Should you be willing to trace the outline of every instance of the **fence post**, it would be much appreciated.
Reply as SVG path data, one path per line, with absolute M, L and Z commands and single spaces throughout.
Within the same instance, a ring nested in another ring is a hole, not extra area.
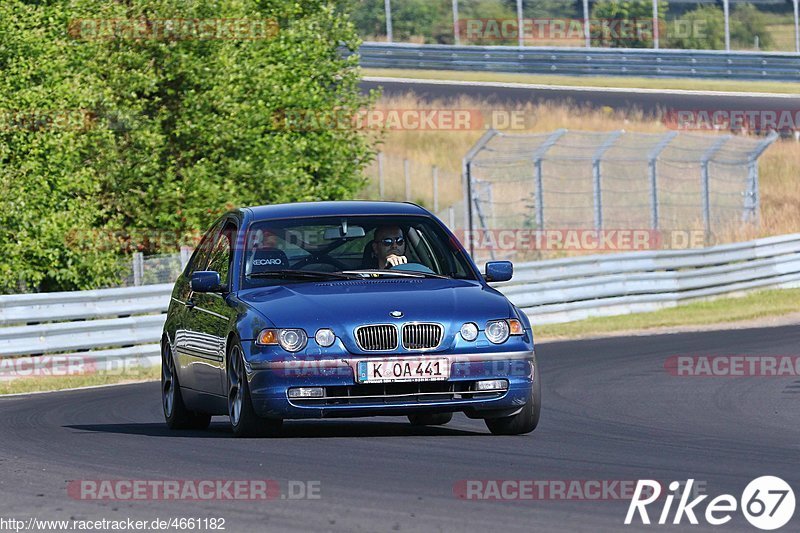
M 518 45 L 520 48 L 524 46 L 523 23 L 523 0 L 517 0 L 517 17 L 518 25 L 517 29 L 518 35 Z
M 544 229 L 543 181 L 542 168 L 542 158 L 537 158 L 535 162 L 536 195 L 536 201 L 535 208 L 537 229 L 541 230 Z
M 453 23 L 454 25 L 454 44 L 459 46 L 460 42 L 459 12 L 458 0 L 452 0 Z
M 380 200 L 384 200 L 385 193 L 384 170 L 384 158 L 382 152 L 378 152 L 377 156 L 378 166 L 379 192 L 379 196 Z
M 543 181 L 542 168 L 542 160 L 546 153 L 568 130 L 562 128 L 552 133 L 545 142 L 540 145 L 534 152 L 532 156 L 534 163 L 536 187 L 536 201 L 535 205 L 537 229 L 544 229 Z
M 185 268 L 189 261 L 191 257 L 193 250 L 190 246 L 180 246 L 180 258 L 181 270 L 185 269 Z
M 795 39 L 795 44 L 796 52 L 800 54 L 800 0 L 793 0 L 794 23 Z
M 589 8 L 589 0 L 583 0 L 583 4 L 584 28 L 585 47 L 590 49 L 591 45 L 590 31 Z
M 433 208 L 434 214 L 438 213 L 439 209 L 438 192 L 438 167 L 434 165 L 432 168 L 433 190 Z
M 730 17 L 729 0 L 722 0 L 723 5 L 724 19 L 724 34 L 725 50 L 729 52 L 730 50 Z
M 660 219 L 658 196 L 657 163 L 660 154 L 677 135 L 677 131 L 673 131 L 666 134 L 652 150 L 648 156 L 649 171 L 650 175 L 651 195 L 651 229 L 658 230 L 660 223 Z
M 483 149 L 494 136 L 499 133 L 495 130 L 490 128 L 476 143 L 468 152 L 462 160 L 462 172 L 464 192 L 464 210 L 465 236 L 469 239 L 470 255 L 474 255 L 474 240 L 471 236 L 472 224 L 472 186 L 471 169 L 472 161 L 477 154 Z
M 592 163 L 593 175 L 593 190 L 594 212 L 594 228 L 598 230 L 602 229 L 603 225 L 602 190 L 601 161 L 604 154 L 625 131 L 621 130 L 612 133 L 605 139 L 594 155 Z
M 708 169 L 708 165 L 713 156 L 718 152 L 731 137 L 731 135 L 726 135 L 717 140 L 704 154 L 701 159 L 701 176 L 702 196 L 703 214 L 704 228 L 706 239 L 708 243 L 711 235 L 710 193 L 710 181 Z
M 385 4 L 386 27 L 387 37 L 387 42 L 392 43 L 393 41 L 393 30 L 392 17 L 391 0 L 385 0 L 384 4 Z
M 140 286 L 143 284 L 144 264 L 143 252 L 135 252 L 132 259 L 132 263 L 134 282 L 134 286 Z
M 403 159 L 403 168 L 405 184 L 405 201 L 407 202 L 411 201 L 411 194 L 410 171 L 410 163 L 408 159 Z
M 658 0 L 652 0 L 653 22 L 653 46 L 655 50 L 659 49 L 659 44 L 660 36 L 659 32 L 658 7 Z
M 760 197 L 759 176 L 758 159 L 767 148 L 779 137 L 778 133 L 773 131 L 762 141 L 757 146 L 748 156 L 748 174 L 749 178 L 748 189 L 745 200 L 743 220 L 748 218 L 757 225 L 760 224 Z

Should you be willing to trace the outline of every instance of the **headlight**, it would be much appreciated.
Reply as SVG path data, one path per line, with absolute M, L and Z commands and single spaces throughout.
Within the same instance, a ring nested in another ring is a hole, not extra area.
M 307 336 L 303 330 L 299 329 L 281 329 L 279 331 L 278 338 L 280 346 L 285 350 L 291 352 L 296 352 L 301 350 L 306 346 L 307 340 Z
M 478 328 L 476 324 L 469 322 L 464 324 L 461 328 L 460 333 L 463 339 L 467 341 L 473 341 L 477 338 L 478 334 Z
M 503 343 L 512 335 L 524 335 L 524 329 L 520 321 L 516 319 L 509 319 L 507 320 L 495 320 L 487 322 L 485 332 L 487 339 L 494 344 L 499 344 Z
M 316 343 L 323 347 L 329 347 L 333 344 L 335 340 L 335 336 L 334 332 L 330 329 L 321 329 L 316 332 L 315 339 Z
M 285 350 L 291 352 L 296 352 L 301 350 L 307 345 L 307 336 L 304 330 L 300 329 L 265 329 L 259 333 L 256 343 L 259 345 L 279 345 Z
M 504 342 L 508 339 L 510 331 L 508 323 L 504 320 L 495 320 L 493 321 L 487 322 L 485 332 L 487 339 L 494 344 L 500 344 Z

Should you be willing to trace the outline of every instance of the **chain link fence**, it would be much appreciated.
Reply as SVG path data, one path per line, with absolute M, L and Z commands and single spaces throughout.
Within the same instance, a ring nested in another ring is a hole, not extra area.
M 174 282 L 180 274 L 191 256 L 193 249 L 189 247 L 182 247 L 180 253 L 170 254 L 160 254 L 145 257 L 141 252 L 133 253 L 123 272 L 119 286 L 124 287 L 168 283 Z
M 776 138 L 775 134 L 760 139 L 728 135 L 707 135 L 672 132 L 664 134 L 631 133 L 623 131 L 587 132 L 561 129 L 551 133 L 514 135 L 490 130 L 479 140 L 463 161 L 470 207 L 464 215 L 463 227 L 470 231 L 518 230 L 525 229 L 545 231 L 569 229 L 599 231 L 613 228 L 662 231 L 679 230 L 702 230 L 709 241 L 713 235 L 746 224 L 757 224 L 759 217 L 758 158 Z M 511 253 L 512 259 L 526 259 L 517 253 Z

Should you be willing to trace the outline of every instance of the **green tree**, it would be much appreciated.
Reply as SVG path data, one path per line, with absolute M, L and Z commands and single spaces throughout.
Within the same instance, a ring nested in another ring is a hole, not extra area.
M 92 118 L 88 127 L 67 128 L 0 125 L 0 182 L 4 193 L 0 213 L 0 290 L 7 292 L 23 287 L 33 290 L 84 289 L 114 282 L 121 255 L 132 243 L 123 236 L 157 234 L 158 238 L 137 240 L 145 252 L 173 251 L 182 238 L 206 228 L 216 215 L 230 206 L 348 198 L 364 185 L 363 169 L 373 156 L 370 137 L 347 124 L 337 127 L 295 128 L 280 119 L 293 109 L 314 115 L 352 114 L 375 99 L 360 95 L 356 54 L 341 55 L 342 48 L 354 53 L 360 44 L 352 24 L 329 0 L 227 0 L 205 1 L 169 0 L 130 0 L 124 3 L 101 0 L 81 0 L 32 3 L 12 0 L 0 4 L 0 109 L 45 114 L 60 110 L 84 110 Z M 277 22 L 278 32 L 267 37 L 215 39 L 132 38 L 126 33 L 96 40 L 75 22 L 81 19 L 236 19 Z M 122 239 L 98 239 L 98 235 L 121 235 Z
M 741 4 L 735 4 L 731 14 L 731 40 L 735 43 L 738 48 L 752 48 L 754 45 L 756 35 L 759 39 L 759 48 L 766 50 L 770 49 L 774 43 L 773 38 L 767 27 L 767 19 L 764 13 L 760 12 L 752 3 L 745 3 Z
M 592 46 L 619 48 L 649 48 L 653 46 L 654 29 L 655 23 L 653 19 L 652 2 L 645 0 L 599 0 L 592 6 L 590 31 Z M 668 3 L 662 0 L 659 4 L 659 27 L 663 27 L 668 8 Z

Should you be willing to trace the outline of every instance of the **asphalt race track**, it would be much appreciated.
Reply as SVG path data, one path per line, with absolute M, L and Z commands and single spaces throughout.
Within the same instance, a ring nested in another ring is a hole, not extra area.
M 410 82 L 361 80 L 360 86 L 364 92 L 382 87 L 384 96 L 401 96 L 411 91 L 424 100 L 449 99 L 466 96 L 491 105 L 538 103 L 566 103 L 594 108 L 607 107 L 629 111 L 640 110 L 651 117 L 670 110 L 718 111 L 792 111 L 792 116 L 800 110 L 800 97 L 788 98 L 775 95 L 719 94 L 685 91 L 638 91 L 630 89 L 587 89 L 562 87 L 548 87 L 527 88 L 484 85 L 472 85 L 467 82 L 450 82 L 446 84 L 437 84 L 422 80 Z M 586 83 L 591 86 L 591 78 Z
M 663 368 L 672 355 L 800 355 L 800 327 L 784 326 L 775 328 L 615 338 L 542 344 L 538 349 L 543 385 L 544 407 L 539 428 L 531 436 L 490 437 L 483 423 L 458 415 L 447 427 L 418 429 L 396 418 L 288 422 L 284 438 L 234 440 L 224 418 L 216 418 L 207 432 L 169 432 L 163 424 L 158 383 L 152 383 L 0 399 L 0 496 L 6 517 L 100 519 L 194 517 L 225 517 L 227 531 L 573 531 L 676 530 L 674 526 L 623 526 L 628 501 L 542 500 L 483 501 L 459 499 L 453 493 L 460 480 L 633 480 L 651 478 L 666 482 L 691 478 L 704 482 L 707 495 L 731 494 L 738 499 L 749 481 L 762 475 L 779 475 L 797 490 L 800 485 L 800 381 L 795 377 L 675 377 Z M 235 479 L 270 479 L 279 481 L 285 496 L 289 480 L 319 481 L 320 499 L 252 501 L 85 501 L 67 496 L 67 482 L 87 479 Z M 729 524 L 713 527 L 704 523 L 690 528 L 684 518 L 681 530 L 756 531 L 737 510 Z M 796 512 L 785 531 L 798 531 L 800 512 Z M 662 510 L 660 504 L 649 513 L 655 521 Z M 709 498 L 699 506 L 701 515 Z

